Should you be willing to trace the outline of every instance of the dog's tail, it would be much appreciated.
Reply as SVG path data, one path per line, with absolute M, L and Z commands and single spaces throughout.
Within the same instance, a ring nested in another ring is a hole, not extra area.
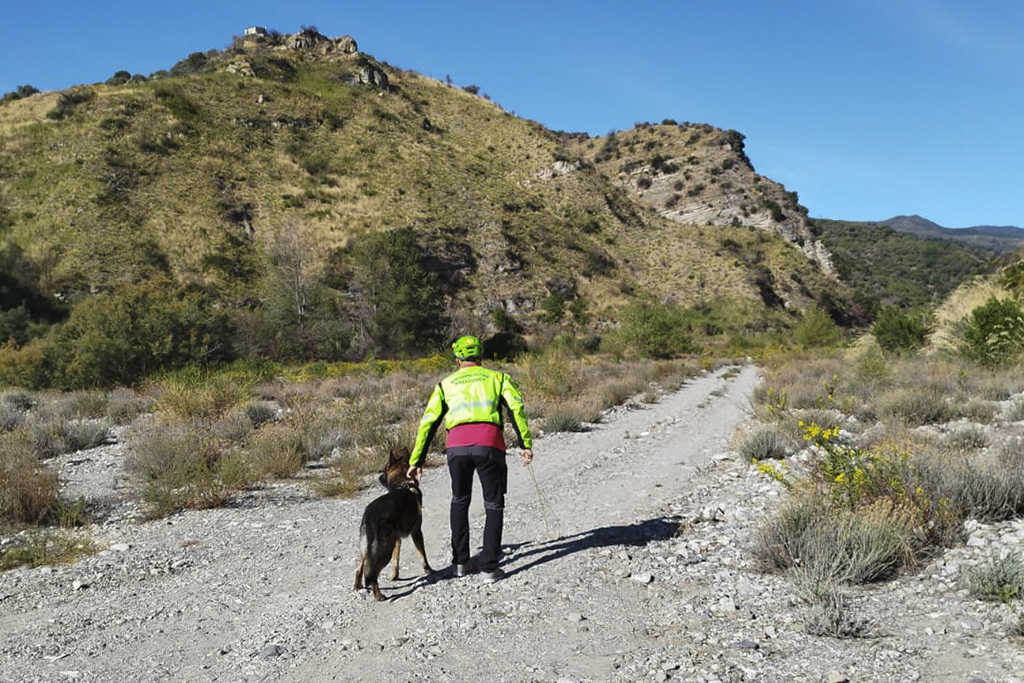
M 366 558 L 369 548 L 370 541 L 365 518 L 360 525 L 359 535 L 360 541 L 359 539 L 360 554 L 361 558 Z

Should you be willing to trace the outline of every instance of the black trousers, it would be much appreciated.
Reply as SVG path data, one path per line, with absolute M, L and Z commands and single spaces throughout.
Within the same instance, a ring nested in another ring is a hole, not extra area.
M 483 446 L 448 448 L 447 457 L 452 487 L 450 518 L 452 537 L 452 564 L 467 564 L 470 559 L 469 524 L 468 513 L 472 495 L 473 476 L 476 471 L 480 481 L 484 500 L 485 520 L 483 548 L 479 558 L 479 569 L 485 573 L 497 569 L 501 554 L 501 545 L 503 524 L 504 496 L 507 490 L 507 477 L 508 471 L 504 452 L 495 448 Z

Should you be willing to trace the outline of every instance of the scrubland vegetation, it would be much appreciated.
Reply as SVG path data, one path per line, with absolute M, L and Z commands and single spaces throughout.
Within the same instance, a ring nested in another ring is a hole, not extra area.
M 788 354 L 765 363 L 766 375 L 755 396 L 755 409 L 761 425 L 740 439 L 739 452 L 784 486 L 788 493 L 778 513 L 761 528 L 754 552 L 767 569 L 791 572 L 797 593 L 815 608 L 811 627 L 830 635 L 857 635 L 861 628 L 843 608 L 841 585 L 884 580 L 919 565 L 938 550 L 964 541 L 964 521 L 1000 522 L 1024 515 L 1024 399 L 1019 308 L 1011 299 L 992 300 L 970 311 L 956 324 L 955 345 L 925 353 L 911 353 L 923 344 L 913 324 L 901 343 L 884 350 L 875 342 L 828 352 Z M 1022 557 L 1012 556 L 973 570 L 967 580 L 973 593 L 1010 602 L 1020 594 Z

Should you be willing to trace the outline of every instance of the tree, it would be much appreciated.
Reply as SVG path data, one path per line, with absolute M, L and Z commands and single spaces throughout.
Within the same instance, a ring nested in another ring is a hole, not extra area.
M 309 228 L 295 218 L 286 218 L 270 246 L 267 273 L 263 282 L 256 335 L 264 346 L 263 352 L 280 359 L 308 359 L 314 357 L 336 361 L 348 349 L 351 336 L 349 323 L 344 320 L 336 301 L 338 294 L 327 285 L 325 261 L 321 256 L 320 244 Z
M 362 292 L 365 305 L 361 318 L 367 334 L 374 344 L 374 352 L 384 356 L 399 356 L 437 350 L 443 347 L 449 321 L 445 312 L 443 292 L 437 275 L 427 270 L 423 264 L 424 259 L 411 228 L 407 227 L 367 236 L 354 250 L 354 255 L 360 264 L 355 285 Z
M 691 352 L 695 350 L 689 327 L 682 310 L 677 306 L 666 304 L 654 304 L 643 302 L 637 302 L 626 306 L 621 315 L 619 334 L 622 342 L 641 356 L 657 358 L 666 358 L 677 354 Z
M 110 78 L 104 83 L 107 85 L 116 86 L 123 85 L 133 78 L 131 74 L 128 70 L 119 70 Z
M 833 320 L 822 308 L 812 307 L 805 312 L 803 317 L 793 330 L 794 338 L 798 343 L 807 348 L 824 347 L 835 345 L 840 339 L 839 329 Z
M 208 297 L 201 292 L 183 289 L 166 280 L 158 278 L 135 285 L 125 286 L 114 292 L 102 292 L 83 301 L 76 306 L 67 322 L 54 333 L 46 355 L 46 365 L 51 384 L 63 388 L 80 388 L 129 384 L 157 371 L 194 363 L 207 364 L 230 357 L 232 333 L 223 314 L 215 310 Z
M 564 318 L 566 303 L 564 298 L 559 293 L 551 293 L 541 301 L 541 307 L 542 311 L 540 317 L 541 322 L 548 324 L 557 324 Z
M 14 91 L 5 93 L 0 101 L 1 102 L 6 102 L 25 98 L 40 92 L 38 89 L 33 86 L 25 84 L 26 85 L 19 85 Z

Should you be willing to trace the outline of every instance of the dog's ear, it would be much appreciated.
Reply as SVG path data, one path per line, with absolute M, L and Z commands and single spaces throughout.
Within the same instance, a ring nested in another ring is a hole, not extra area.
M 407 463 L 409 459 L 410 455 L 408 448 L 402 446 L 401 448 L 393 449 L 390 455 L 390 463 Z

